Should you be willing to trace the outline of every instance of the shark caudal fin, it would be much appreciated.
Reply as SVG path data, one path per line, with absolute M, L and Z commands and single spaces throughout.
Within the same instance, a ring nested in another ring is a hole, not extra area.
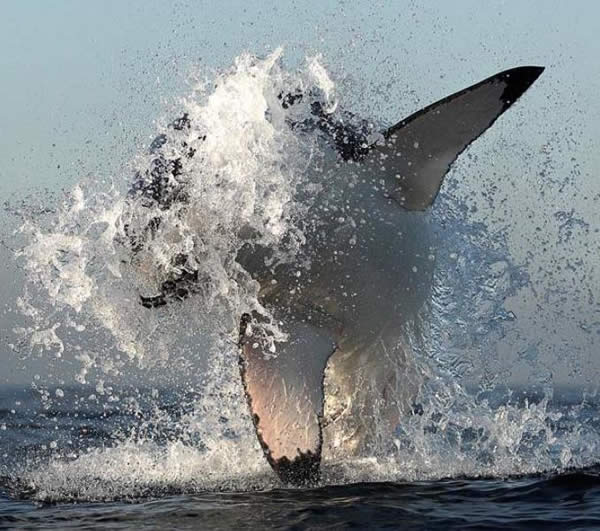
M 389 195 L 407 210 L 423 210 L 432 204 L 451 165 L 464 150 L 493 124 L 497 118 L 513 104 L 535 81 L 545 68 L 536 66 L 522 66 L 499 73 L 428 106 L 389 128 L 384 134 L 384 140 L 375 144 L 365 159 L 365 170 L 384 176 Z
M 240 334 L 240 366 L 244 387 L 258 437 L 268 461 L 281 480 L 287 483 L 301 486 L 312 485 L 318 481 L 322 447 L 321 422 L 323 411 L 323 382 L 326 363 L 336 347 L 328 329 L 313 326 L 305 322 L 287 321 L 285 329 L 289 337 L 287 342 L 278 344 L 277 354 L 273 354 L 266 350 L 258 337 L 252 333 L 251 318 L 246 314 L 242 319 Z

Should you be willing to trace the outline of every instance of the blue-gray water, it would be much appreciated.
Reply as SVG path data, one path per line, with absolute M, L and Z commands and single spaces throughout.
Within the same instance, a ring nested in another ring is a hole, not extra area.
M 592 469 L 548 477 L 507 480 L 474 480 L 464 479 L 433 482 L 385 484 L 361 484 L 301 491 L 279 490 L 254 493 L 165 493 L 163 497 L 142 499 L 133 505 L 115 501 L 103 504 L 39 505 L 0 497 L 0 524 L 10 528 L 77 529 L 127 529 L 132 528 L 165 529 L 452 529 L 597 529 L 600 524 L 600 470 Z
M 140 425 L 160 408 L 172 419 L 181 418 L 192 398 L 189 394 L 161 393 L 162 399 L 154 399 L 156 392 L 134 391 L 140 400 L 134 415 L 127 407 L 106 401 L 95 401 L 93 407 L 78 398 L 92 390 L 83 388 L 64 389 L 64 394 L 78 399 L 62 401 L 45 408 L 36 391 L 5 388 L 0 398 L 0 528 L 109 529 L 141 528 L 212 529 L 260 528 L 291 529 L 397 528 L 408 529 L 504 529 L 512 528 L 567 529 L 593 529 L 600 526 L 600 468 L 592 465 L 583 469 L 549 470 L 533 475 L 513 477 L 458 477 L 432 481 L 365 483 L 321 486 L 302 490 L 276 485 L 272 488 L 239 492 L 206 490 L 193 483 L 148 482 L 130 486 L 124 496 L 122 485 L 111 483 L 105 470 L 102 477 L 68 478 L 57 490 L 36 483 L 33 471 L 52 458 L 67 461 L 94 448 L 107 448 L 115 444 L 115 432 Z M 556 393 L 547 410 L 549 426 L 557 417 L 555 436 L 586 429 L 600 430 L 600 411 L 594 402 L 574 392 Z M 155 443 L 165 446 L 179 435 L 167 426 L 155 430 Z M 513 403 L 522 405 L 541 398 L 512 395 Z

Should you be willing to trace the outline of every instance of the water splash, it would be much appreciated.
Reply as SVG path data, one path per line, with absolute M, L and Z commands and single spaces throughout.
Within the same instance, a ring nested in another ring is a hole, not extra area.
M 60 446 L 46 458 L 21 468 L 19 473 L 40 499 L 106 499 L 175 490 L 267 488 L 277 484 L 263 457 L 244 400 L 237 368 L 236 338 L 238 318 L 243 312 L 256 311 L 270 317 L 257 298 L 259 286 L 235 259 L 243 245 L 259 245 L 273 250 L 272 263 L 303 260 L 303 216 L 310 205 L 296 199 L 299 188 L 312 186 L 306 178 L 322 155 L 317 133 L 289 127 L 290 116 L 299 124 L 311 115 L 307 104 L 282 112 L 281 94 L 299 91 L 317 93 L 328 110 L 337 108 L 336 86 L 317 57 L 309 59 L 305 71 L 289 72 L 282 66 L 280 49 L 263 60 L 243 53 L 232 67 L 199 87 L 180 104 L 185 121 L 163 126 L 151 148 L 134 161 L 136 181 L 152 180 L 158 162 L 182 161 L 163 183 L 163 203 L 147 193 L 132 193 L 131 177 L 82 180 L 48 221 L 31 215 L 20 229 L 27 242 L 19 253 L 30 282 L 18 305 L 31 324 L 16 331 L 18 349 L 58 357 L 73 355 L 80 365 L 77 382 L 93 384 L 99 397 L 119 402 L 119 396 L 106 390 L 106 383 L 134 362 L 143 368 L 177 366 L 197 380 L 202 390 L 188 411 L 175 415 L 156 406 L 132 427 L 115 430 L 109 447 L 94 443 L 70 459 Z M 433 479 L 452 476 L 504 476 L 595 464 L 600 456 L 598 426 L 579 417 L 578 407 L 556 408 L 548 395 L 535 401 L 492 399 L 504 376 L 496 347 L 516 318 L 504 302 L 530 282 L 525 268 L 512 260 L 505 239 L 481 223 L 470 223 L 466 205 L 448 189 L 440 197 L 430 223 L 437 228 L 431 255 L 437 264 L 433 298 L 419 318 L 428 325 L 414 328 L 427 333 L 409 336 L 419 371 L 427 375 L 413 416 L 407 417 L 394 438 L 365 458 L 326 461 L 323 466 L 323 482 Z M 146 310 L 140 303 L 140 295 L 149 296 L 188 267 L 198 270 L 197 292 L 175 305 Z M 587 228 L 568 213 L 557 214 L 564 238 Z M 482 394 L 470 393 L 459 382 L 466 377 L 480 377 Z M 36 384 L 48 408 L 65 398 Z M 271 335 L 280 339 L 277 323 L 271 323 Z

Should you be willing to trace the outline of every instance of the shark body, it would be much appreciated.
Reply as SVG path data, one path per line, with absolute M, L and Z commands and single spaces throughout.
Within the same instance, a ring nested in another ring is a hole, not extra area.
M 433 272 L 424 211 L 434 202 L 444 177 L 457 157 L 527 90 L 543 71 L 543 67 L 525 66 L 501 72 L 425 108 L 392 126 L 373 141 L 360 127 L 352 128 L 334 114 L 328 114 L 318 102 L 311 103 L 312 119 L 290 127 L 318 128 L 331 148 L 315 172 L 315 184 L 321 184 L 306 217 L 306 266 L 288 264 L 270 268 L 265 265 L 270 250 L 250 245 L 241 250 L 236 260 L 261 284 L 260 299 L 289 338 L 277 345 L 276 355 L 269 351 L 261 330 L 261 315 L 244 313 L 240 320 L 240 367 L 244 387 L 258 437 L 268 461 L 284 483 L 301 485 L 318 482 L 322 453 L 332 456 L 363 454 L 390 437 L 403 415 L 410 412 L 421 382 L 411 360 L 410 348 L 403 342 L 403 325 L 412 321 L 429 297 Z M 158 156 L 154 174 L 138 177 L 131 193 L 168 209 L 172 202 L 185 200 L 185 191 L 172 185 L 181 162 Z M 140 298 L 149 309 L 192 294 L 198 273 L 186 265 L 186 256 L 179 256 L 181 275 L 163 283 L 158 295 Z M 308 96 L 298 93 L 280 96 L 284 109 Z M 190 126 L 186 115 L 173 123 L 175 128 Z M 147 235 L 132 237 L 132 247 L 141 246 Z M 166 139 L 158 136 L 151 149 L 159 151 Z

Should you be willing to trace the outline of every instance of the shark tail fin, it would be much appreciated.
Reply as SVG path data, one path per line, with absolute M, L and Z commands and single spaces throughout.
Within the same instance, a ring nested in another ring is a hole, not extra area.
M 439 191 L 444 177 L 457 157 L 475 140 L 491 126 L 501 114 L 505 111 L 530 87 L 545 69 L 538 66 L 523 66 L 501 72 L 426 107 L 391 127 L 383 134 L 384 139 L 374 145 L 365 160 L 368 171 L 379 175 L 383 173 L 389 195 L 407 210 L 423 210 L 432 204 Z

